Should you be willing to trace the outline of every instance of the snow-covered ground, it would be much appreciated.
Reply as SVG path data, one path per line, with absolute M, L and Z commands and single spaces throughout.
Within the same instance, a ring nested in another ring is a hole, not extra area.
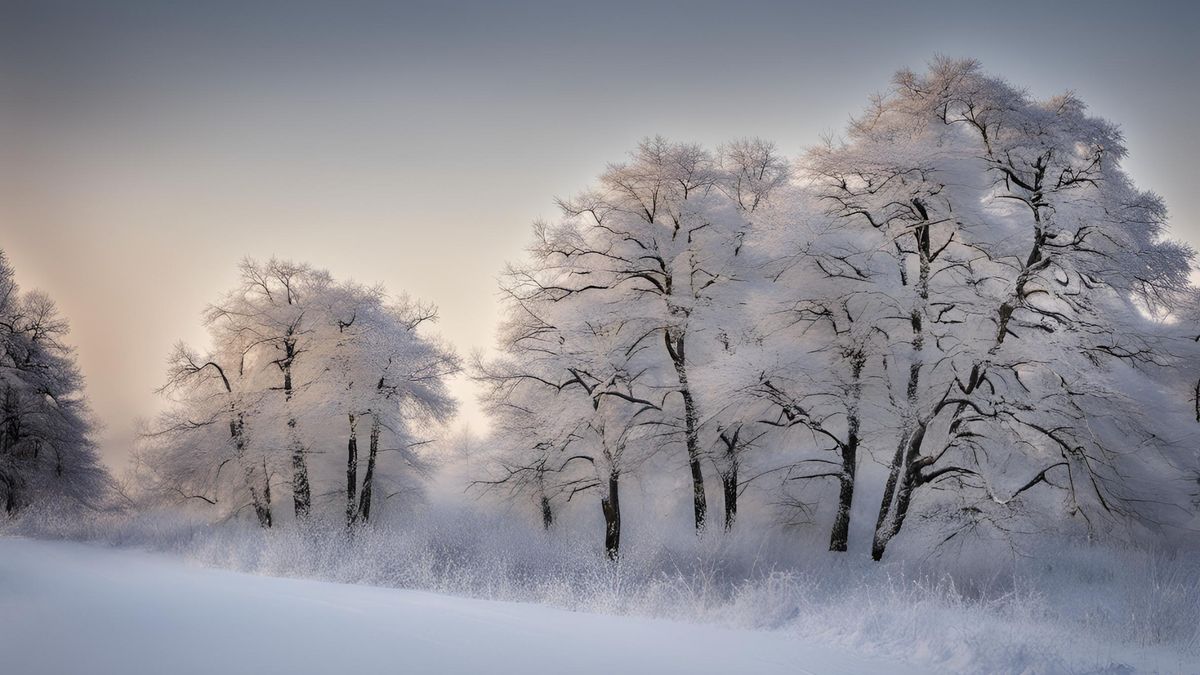
M 477 600 L 414 591 L 259 576 L 195 566 L 166 555 L 67 542 L 0 537 L 0 651 L 5 674 L 258 673 L 594 673 L 613 674 L 686 672 L 690 674 L 916 673 L 930 670 L 854 654 L 845 649 L 814 643 L 786 631 L 748 631 L 670 621 L 570 612 L 536 605 Z

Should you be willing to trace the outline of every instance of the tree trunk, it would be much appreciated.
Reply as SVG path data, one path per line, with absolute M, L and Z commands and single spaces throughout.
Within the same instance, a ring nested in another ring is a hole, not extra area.
M 20 438 L 20 423 L 18 395 L 10 384 L 6 386 L 3 408 L 0 410 L 3 414 L 3 423 L 0 431 L 4 434 L 0 442 L 0 452 L 6 454 L 16 445 Z
M 349 433 L 347 449 L 346 490 L 347 495 L 346 508 L 346 523 L 348 527 L 353 526 L 357 518 L 358 513 L 357 494 L 357 473 L 358 457 L 356 431 L 356 419 L 354 413 L 348 413 Z
M 311 510 L 311 489 L 309 481 L 305 456 L 303 447 L 297 438 L 292 444 L 292 460 L 293 478 L 292 482 L 294 510 L 297 520 L 307 520 Z M 289 426 L 293 431 L 294 436 L 295 420 L 289 420 Z
M 725 447 L 726 459 L 725 468 L 719 472 L 723 489 L 724 515 L 724 531 L 731 531 L 736 519 L 738 494 L 739 457 L 739 439 L 741 430 L 740 426 L 734 429 L 731 436 L 728 430 L 720 431 L 719 437 Z
M 910 322 L 912 330 L 911 349 L 912 354 L 906 391 L 906 407 L 896 451 L 893 457 L 880 506 L 872 548 L 872 557 L 876 560 L 880 559 L 890 535 L 882 534 L 892 526 L 889 518 L 901 479 L 909 470 L 906 460 L 916 424 L 920 377 L 923 366 L 923 348 L 924 344 L 923 319 L 927 312 L 929 292 L 928 287 L 932 259 L 930 227 L 926 222 L 916 227 L 913 233 L 917 243 L 918 261 L 917 300 L 910 314 Z M 913 200 L 923 215 L 927 215 L 919 200 Z
M 605 521 L 605 548 L 607 557 L 611 560 L 616 561 L 619 555 L 621 521 L 619 499 L 619 474 L 611 473 L 608 479 L 608 493 L 600 499 Z
M 285 341 L 285 357 L 281 364 L 284 376 L 284 385 L 285 403 L 288 407 L 290 416 L 287 422 L 293 473 L 292 481 L 294 510 L 297 520 L 307 520 L 311 509 L 311 491 L 304 449 L 300 441 L 296 427 L 298 422 L 291 410 L 291 403 L 294 392 L 293 388 L 292 367 L 295 357 L 295 341 L 290 339 Z
M 370 434 L 368 459 L 360 494 L 359 517 L 364 523 L 369 521 L 373 490 L 373 478 L 375 471 L 381 427 L 377 417 L 373 416 Z
M 265 498 L 259 495 L 257 490 L 252 488 L 251 494 L 253 505 L 257 519 L 261 527 L 268 529 L 272 527 L 272 517 L 269 500 L 270 499 L 269 486 L 265 486 L 266 493 Z M 247 467 L 246 471 L 247 477 L 247 481 L 253 482 L 253 467 Z
M 17 489 L 16 478 L 3 475 L 0 475 L 0 484 L 3 484 L 5 492 L 5 512 L 10 515 L 14 514 L 18 510 Z
M 699 415 L 690 389 L 686 368 L 684 336 L 674 337 L 672 330 L 664 330 L 664 337 L 668 353 L 676 370 L 680 393 L 684 404 L 685 420 L 685 439 L 693 490 L 694 521 L 697 532 L 703 531 L 706 522 L 707 512 L 706 494 L 699 449 L 698 428 Z
M 544 530 L 549 530 L 553 524 L 553 513 L 549 498 L 543 494 L 540 498 L 540 508 Z
M 890 541 L 899 531 L 902 526 L 907 514 L 913 491 L 917 486 L 920 476 L 919 453 L 928 423 L 922 420 L 911 435 L 903 454 L 904 471 L 900 474 L 895 493 L 895 508 L 888 518 L 884 518 L 877 527 L 872 545 L 872 558 L 876 561 L 881 560 Z
M 865 363 L 865 356 L 861 351 L 857 350 L 850 354 L 851 381 L 848 394 L 847 417 L 847 439 L 841 450 L 842 470 L 839 479 L 839 493 L 838 508 L 831 534 L 829 551 L 846 552 L 848 545 L 848 535 L 855 484 L 860 427 L 861 372 Z
M 881 559 L 890 540 L 899 533 L 906 518 L 914 491 L 924 484 L 922 470 L 931 460 L 921 455 L 921 449 L 930 420 L 921 420 L 905 444 L 900 445 L 904 450 L 901 472 L 894 465 L 881 510 L 872 548 L 872 557 L 877 561 Z M 1034 219 L 1034 236 L 1030 252 L 1018 275 L 1012 295 L 1000 305 L 997 311 L 997 331 L 993 345 L 989 350 L 989 357 L 1000 349 L 1009 333 L 1009 324 L 1013 314 L 1024 301 L 1026 286 L 1044 264 L 1045 257 L 1043 251 L 1048 235 L 1043 229 L 1040 211 L 1042 174 L 1035 181 L 1033 197 L 1028 201 Z M 929 239 L 927 234 L 918 238 L 918 249 L 921 255 L 922 273 L 919 295 L 925 301 L 928 297 L 928 279 Z M 982 380 L 987 369 L 987 360 L 974 364 L 965 395 L 970 395 Z M 959 402 L 950 420 L 951 435 L 958 427 L 967 403 Z M 889 514 L 893 486 L 895 490 L 895 507 L 889 519 L 885 517 Z M 900 479 L 897 483 L 893 478 L 897 472 Z M 914 338 L 914 351 L 918 344 Z
M 266 523 L 266 527 L 271 527 L 273 521 L 272 512 L 272 501 L 270 479 L 270 475 L 268 471 L 265 456 L 262 461 L 263 477 L 263 481 L 262 500 Z
M 731 531 L 735 521 L 737 510 L 738 488 L 737 468 L 735 464 L 728 473 L 722 475 L 722 479 L 724 496 L 724 526 L 726 531 Z
M 8 457 L 14 463 L 11 467 L 12 475 L 2 477 L 5 485 L 5 510 L 9 515 L 16 513 L 20 507 L 19 492 L 23 477 L 16 448 L 22 439 L 19 393 L 9 383 L 5 390 L 3 405 L 0 411 L 3 415 L 0 431 L 0 457 Z
M 544 468 L 539 466 L 537 475 L 538 477 L 538 485 L 539 503 L 544 530 L 549 530 L 553 524 L 553 513 L 549 496 L 546 494 L 544 480 Z
M 877 561 L 882 554 L 882 550 L 879 546 L 880 534 L 883 530 L 891 512 L 896 490 L 903 468 L 906 447 L 911 434 L 908 429 L 902 428 L 898 444 L 889 467 L 889 471 L 881 501 L 876 523 L 873 547 L 873 556 Z M 876 548 L 880 549 L 876 555 Z M 904 424 L 908 424 L 907 419 Z
M 843 451 L 842 464 L 842 471 L 839 482 L 839 489 L 838 506 L 830 538 L 829 551 L 844 552 L 848 549 L 848 536 L 854 489 L 854 484 L 856 465 L 856 450 L 857 440 L 852 446 L 849 442 Z
M 257 488 L 254 473 L 254 467 L 245 461 L 246 448 L 244 426 L 245 426 L 244 417 L 240 412 L 235 412 L 234 417 L 230 422 L 230 431 L 238 461 L 242 464 L 244 481 L 249 492 L 256 517 L 261 527 L 270 528 L 272 524 L 269 501 L 269 487 L 264 499 Z

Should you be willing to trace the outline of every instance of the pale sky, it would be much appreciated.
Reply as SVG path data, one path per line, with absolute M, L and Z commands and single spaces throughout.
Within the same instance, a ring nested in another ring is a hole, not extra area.
M 337 277 L 385 285 L 440 305 L 440 331 L 465 354 L 490 346 L 497 318 L 496 279 L 505 261 L 519 258 L 533 220 L 555 216 L 552 197 L 575 192 L 647 134 L 711 144 L 742 136 L 768 137 L 792 157 L 845 124 L 900 66 L 921 67 L 934 53 L 980 58 L 986 68 L 1042 96 L 1073 88 L 1097 113 L 1122 125 L 1132 154 L 1126 165 L 1139 185 L 1166 197 L 1176 235 L 1200 246 L 1196 114 L 1200 109 L 1200 2 L 863 3 L 636 2 L 547 3 L 76 2 L 0 0 L 0 242 L 24 287 L 49 291 L 70 321 L 94 408 L 106 425 L 101 442 L 109 464 L 123 469 L 137 417 L 153 414 L 166 356 L 175 340 L 204 344 L 199 312 L 233 283 L 242 256 L 291 258 L 329 269 Z M 457 384 L 468 424 L 484 428 L 469 382 Z

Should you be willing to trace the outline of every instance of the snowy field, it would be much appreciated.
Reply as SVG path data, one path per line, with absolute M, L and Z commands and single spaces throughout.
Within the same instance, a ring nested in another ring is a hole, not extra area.
M 807 642 L 786 631 L 748 631 L 662 620 L 571 612 L 534 605 L 469 599 L 422 592 L 261 576 L 197 567 L 167 555 L 65 542 L 0 537 L 0 646 L 6 674 L 135 673 L 478 673 L 722 673 L 921 673 L 929 670 L 856 655 L 848 650 Z

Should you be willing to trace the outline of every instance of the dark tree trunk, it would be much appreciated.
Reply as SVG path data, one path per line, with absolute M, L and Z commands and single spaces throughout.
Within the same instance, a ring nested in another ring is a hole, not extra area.
M 297 442 L 293 444 L 292 459 L 293 478 L 292 482 L 294 511 L 297 520 L 307 520 L 311 510 L 311 490 L 303 447 Z M 294 419 L 289 426 L 294 427 Z
M 5 491 L 5 512 L 11 515 L 16 511 L 16 491 L 15 482 L 16 478 L 0 473 L 0 481 Z M 0 457 L 5 457 L 16 444 L 16 438 L 10 433 L 11 417 L 6 417 L 5 421 L 0 430 Z
M 916 241 L 918 258 L 917 303 L 909 313 L 912 332 L 911 348 L 912 356 L 906 390 L 906 408 L 896 451 L 893 457 L 880 506 L 872 547 L 872 558 L 880 560 L 890 536 L 885 532 L 893 527 L 894 519 L 889 520 L 897 494 L 897 490 L 910 470 L 907 460 L 912 439 L 916 431 L 918 397 L 921 371 L 923 367 L 923 349 L 924 343 L 923 320 L 927 310 L 929 294 L 928 287 L 932 263 L 931 234 L 925 207 L 919 200 L 914 200 L 915 206 L 926 220 L 912 231 Z
M 907 514 L 913 491 L 918 485 L 921 475 L 920 471 L 919 454 L 926 430 L 927 423 L 921 420 L 909 438 L 903 456 L 904 471 L 900 474 L 895 493 L 895 508 L 891 513 L 889 518 L 885 518 L 876 530 L 872 546 L 872 558 L 877 561 L 881 560 L 891 539 L 898 533 L 902 526 Z
M 875 528 L 873 541 L 872 556 L 875 560 L 881 559 L 885 543 L 881 543 L 881 537 L 890 516 L 897 486 L 904 468 L 905 449 L 907 445 L 911 434 L 907 430 L 902 430 L 900 439 L 889 468 L 889 473 L 885 483 L 885 489 L 881 500 Z
M 545 530 L 549 530 L 553 524 L 553 513 L 550 501 L 548 497 L 543 494 L 540 499 L 540 507 L 543 526 Z
M 741 427 L 737 426 L 731 431 L 727 429 L 720 432 L 719 437 L 725 448 L 726 461 L 725 468 L 719 472 L 723 489 L 724 515 L 724 530 L 731 531 L 736 519 L 738 495 L 739 453 L 740 448 L 739 441 Z
M 346 490 L 347 495 L 346 508 L 346 522 L 348 527 L 353 526 L 358 516 L 357 489 L 357 476 L 358 456 L 356 432 L 356 419 L 354 413 L 348 413 L 349 433 L 347 449 Z
M 2 411 L 3 415 L 3 424 L 0 430 L 3 434 L 0 444 L 0 449 L 5 455 L 16 445 L 20 438 L 20 423 L 18 394 L 10 384 L 6 388 Z
M 844 552 L 848 549 L 848 536 L 855 481 L 857 440 L 853 445 L 848 442 L 843 451 L 842 464 L 842 472 L 839 483 L 838 507 L 831 533 L 829 551 Z
M 829 550 L 843 553 L 848 547 L 848 536 L 855 484 L 860 427 L 861 374 L 865 361 L 865 355 L 857 349 L 849 355 L 851 374 L 847 411 L 847 439 L 841 450 L 842 470 L 839 479 L 839 491 L 838 508 L 831 533 Z
M 273 522 L 272 513 L 272 500 L 270 480 L 270 475 L 267 468 L 266 459 L 263 457 L 262 464 L 263 475 L 262 492 L 262 500 L 266 527 L 271 527 Z
M 738 488 L 737 468 L 735 464 L 727 474 L 722 475 L 722 479 L 724 496 L 724 526 L 726 531 L 731 531 L 735 521 L 737 512 Z
M 0 480 L 3 484 L 5 492 L 5 510 L 7 514 L 11 515 L 15 513 L 18 509 L 17 488 L 15 479 L 4 476 L 0 476 Z
M 608 484 L 608 493 L 600 499 L 605 521 L 605 548 L 607 557 L 614 561 L 618 559 L 619 553 L 621 526 L 621 518 L 619 500 L 619 475 L 614 473 L 609 475 Z
M 360 496 L 359 517 L 363 522 L 369 522 L 372 501 L 373 487 L 373 478 L 375 471 L 381 427 L 377 417 L 373 416 L 372 425 L 370 433 L 368 459 L 366 469 L 364 474 Z
M 3 404 L 0 408 L 0 423 L 0 457 L 11 462 L 10 466 L 11 474 L 0 476 L 5 489 L 5 512 L 11 515 L 19 510 L 19 486 L 22 479 L 16 448 L 22 439 L 19 393 L 8 383 L 5 389 Z
M 287 421 L 289 442 L 291 447 L 291 457 L 293 473 L 292 481 L 294 510 L 297 520 L 307 520 L 311 509 L 311 490 L 304 448 L 300 441 L 296 427 L 297 421 L 293 413 Z M 285 357 L 281 364 L 283 372 L 285 401 L 290 411 L 291 403 L 294 393 L 292 371 L 292 367 L 296 354 L 296 342 L 290 338 L 284 341 Z
M 269 528 L 273 525 L 271 520 L 269 486 L 265 487 L 264 493 L 260 494 L 256 484 L 254 473 L 254 467 L 246 461 L 245 424 L 244 417 L 240 412 L 235 412 L 234 417 L 230 422 L 230 432 L 234 444 L 236 457 L 243 467 L 244 481 L 249 492 L 257 520 L 262 527 Z M 264 475 L 265 473 L 265 459 L 264 461 Z
M 544 530 L 549 530 L 553 524 L 553 513 L 551 503 L 545 489 L 544 476 L 545 471 L 544 466 L 539 466 L 537 474 L 538 484 L 539 504 Z
M 664 337 L 667 350 L 676 371 L 679 385 L 679 390 L 684 405 L 685 439 L 693 491 L 694 521 L 697 532 L 704 531 L 707 515 L 707 501 L 699 448 L 698 425 L 699 416 L 689 384 L 686 367 L 685 340 L 683 335 L 675 337 L 671 330 L 664 330 Z

